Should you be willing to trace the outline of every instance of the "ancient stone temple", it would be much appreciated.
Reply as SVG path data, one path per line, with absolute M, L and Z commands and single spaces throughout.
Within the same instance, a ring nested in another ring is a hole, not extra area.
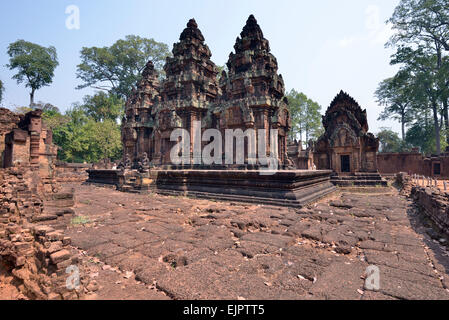
M 288 141 L 288 155 L 289 159 L 293 162 L 294 168 L 302 170 L 315 170 L 316 168 L 313 162 L 313 150 L 310 148 L 304 149 L 301 141 L 293 141 Z
M 363 110 L 356 101 L 345 92 L 341 91 L 334 99 L 323 117 L 323 125 L 325 129 L 325 133 L 320 137 L 316 143 L 314 153 L 314 161 L 318 169 L 332 169 L 338 178 L 335 181 L 348 180 L 352 184 L 359 184 L 355 180 L 363 181 L 368 180 L 377 180 L 381 179 L 378 172 L 376 156 L 379 146 L 379 141 L 373 134 L 368 132 L 367 111 Z M 346 176 L 355 176 L 361 179 L 343 178 Z
M 6 168 L 18 165 L 28 166 L 29 165 L 39 168 L 42 177 L 49 176 L 52 167 L 57 154 L 57 148 L 52 142 L 52 132 L 46 128 L 42 121 L 42 110 L 36 110 L 29 112 L 25 115 L 17 115 L 6 109 L 0 109 L 0 119 L 4 118 L 5 125 L 0 135 L 1 142 L 0 146 L 1 160 L 1 167 Z
M 201 164 L 197 159 L 193 160 L 193 143 L 197 137 L 198 132 L 194 130 L 194 121 L 202 121 L 211 105 L 219 94 L 217 79 L 218 69 L 210 59 L 212 55 L 198 26 L 194 19 L 191 19 L 180 37 L 180 42 L 174 44 L 173 57 L 168 59 L 164 68 L 167 78 L 163 83 L 160 94 L 160 101 L 154 111 L 156 126 L 154 137 L 155 141 L 154 155 L 152 160 L 152 164 L 171 164 L 170 151 L 176 142 L 170 140 L 170 135 L 173 130 L 179 128 L 186 129 L 190 135 L 190 158 L 192 163 Z
M 122 141 L 124 149 L 124 155 L 131 157 L 132 161 L 137 161 L 140 154 L 145 152 L 149 153 L 154 147 L 153 131 L 154 123 L 152 112 L 154 112 L 153 105 L 157 100 L 159 93 L 159 84 L 158 75 L 154 67 L 153 63 L 149 60 L 142 73 L 142 78 L 132 92 L 125 106 L 125 116 L 122 122 Z
M 222 134 L 224 146 L 225 130 L 230 129 L 253 130 L 256 142 L 253 150 L 257 152 L 259 131 L 266 130 L 263 136 L 266 140 L 265 153 L 269 156 L 271 150 L 281 166 L 289 165 L 287 151 L 287 133 L 290 129 L 290 118 L 284 93 L 284 83 L 281 75 L 277 74 L 278 67 L 276 59 L 270 52 L 269 43 L 265 38 L 255 18 L 251 15 L 236 41 L 235 52 L 230 54 L 227 65 L 228 73 L 222 72 L 219 85 L 217 79 L 218 69 L 211 60 L 211 53 L 194 18 L 189 21 L 186 28 L 181 34 L 179 42 L 174 44 L 173 57 L 168 57 L 164 69 L 166 77 L 160 86 L 152 63 L 148 61 L 141 80 L 126 103 L 126 114 L 122 127 L 122 138 L 124 146 L 124 162 L 136 169 L 142 159 L 148 159 L 152 166 L 172 165 L 169 153 L 178 141 L 170 141 L 170 136 L 174 129 L 185 129 L 189 132 L 190 144 L 190 163 L 196 165 L 202 164 L 194 152 L 194 142 L 198 140 L 202 147 L 206 144 L 198 136 L 208 129 L 219 129 Z M 270 138 L 270 129 L 277 129 L 278 134 L 274 143 Z M 250 164 L 248 160 L 248 143 L 245 139 L 245 164 Z M 195 123 L 199 124 L 200 128 L 194 128 Z M 252 165 L 258 164 L 253 161 Z M 227 168 L 233 167 L 228 164 Z
M 230 54 L 227 64 L 228 72 L 223 71 L 220 80 L 222 94 L 212 110 L 212 119 L 216 119 L 215 124 L 212 120 L 212 125 L 220 129 L 223 137 L 226 129 L 240 128 L 244 130 L 251 128 L 257 132 L 261 130 L 266 130 L 266 154 L 270 152 L 271 142 L 269 138 L 270 129 L 278 129 L 277 148 L 274 152 L 280 165 L 288 165 L 287 146 L 287 134 L 291 127 L 290 117 L 287 107 L 287 100 L 284 96 L 285 90 L 282 75 L 278 75 L 278 66 L 276 58 L 271 54 L 268 40 L 264 39 L 263 32 L 252 14 L 248 19 L 234 46 L 235 52 Z M 259 139 L 258 133 L 255 138 Z
M 129 157 L 130 164 L 134 166 L 146 155 L 153 166 L 171 165 L 170 151 L 177 141 L 170 141 L 170 136 L 173 130 L 180 128 L 189 130 L 191 142 L 190 157 L 193 163 L 193 142 L 195 138 L 194 121 L 203 121 L 212 102 L 216 99 L 220 92 L 217 81 L 218 69 L 210 59 L 211 53 L 195 20 L 191 19 L 188 23 L 186 29 L 181 33 L 179 42 L 174 44 L 173 57 L 168 57 L 164 69 L 166 78 L 160 86 L 157 78 L 157 74 L 151 61 L 147 65 L 142 75 L 142 79 L 128 101 L 126 107 L 126 117 L 122 127 L 122 138 L 124 145 L 124 154 Z
M 282 76 L 278 74 L 277 60 L 270 52 L 269 44 L 255 18 L 251 14 L 237 40 L 227 63 L 227 71 L 222 73 L 218 81 L 218 69 L 211 60 L 211 53 L 194 19 L 190 20 L 173 49 L 173 56 L 167 58 L 164 68 L 166 77 L 159 86 L 153 65 L 149 62 L 144 71 L 141 80 L 126 104 L 126 115 L 122 123 L 122 138 L 124 146 L 123 160 L 116 170 L 88 170 L 90 183 L 115 184 L 119 190 L 137 192 L 153 191 L 164 194 L 173 194 L 227 200 L 286 205 L 297 207 L 334 191 L 335 187 L 330 182 L 330 171 L 306 171 L 284 170 L 293 168 L 293 162 L 288 158 L 287 139 L 291 124 Z M 198 154 L 198 145 L 202 151 L 216 142 L 221 142 L 222 148 L 211 148 L 209 154 L 214 159 L 206 164 L 202 152 Z M 171 158 L 182 140 L 182 146 L 177 153 L 182 155 L 183 161 L 175 164 Z M 183 129 L 183 135 L 172 141 L 172 134 L 179 129 Z M 211 139 L 204 138 L 212 132 Z M 271 168 L 273 161 L 277 166 Z

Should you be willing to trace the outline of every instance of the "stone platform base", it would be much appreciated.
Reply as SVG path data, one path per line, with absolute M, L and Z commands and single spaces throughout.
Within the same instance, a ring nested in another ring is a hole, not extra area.
M 388 184 L 386 180 L 382 178 L 382 176 L 378 173 L 354 173 L 353 175 L 347 176 L 340 176 L 338 175 L 332 176 L 331 181 L 335 186 L 342 187 L 388 187 Z
M 116 184 L 119 190 L 131 192 L 154 192 L 166 195 L 176 195 L 217 200 L 234 201 L 293 207 L 301 207 L 327 195 L 336 190 L 335 186 L 330 181 L 331 171 L 302 171 L 292 170 L 278 171 L 272 175 L 262 175 L 256 170 L 152 170 L 146 173 L 139 173 L 135 171 L 128 171 L 122 172 L 118 171 L 114 174 L 109 170 L 88 170 L 89 178 L 88 183 L 105 183 Z
M 120 172 L 119 170 L 105 169 L 90 169 L 92 170 L 87 170 L 88 176 L 88 180 L 86 180 L 86 183 L 90 183 L 100 185 L 111 185 L 118 186 L 119 184 L 119 176 Z

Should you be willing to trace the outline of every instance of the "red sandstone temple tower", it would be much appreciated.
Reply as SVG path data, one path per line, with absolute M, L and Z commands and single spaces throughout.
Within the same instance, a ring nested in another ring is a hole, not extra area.
M 122 141 L 124 149 L 124 154 L 129 156 L 131 161 L 136 161 L 144 153 L 151 154 L 154 147 L 153 130 L 154 123 L 152 115 L 154 104 L 157 99 L 159 92 L 159 83 L 157 71 L 154 68 L 153 62 L 149 61 L 142 72 L 142 77 L 137 86 L 133 91 L 128 100 L 125 107 L 125 117 L 122 121 Z
M 218 69 L 210 59 L 212 54 L 204 41 L 205 40 L 194 19 L 191 19 L 180 37 L 180 42 L 174 44 L 173 57 L 168 58 L 164 68 L 167 77 L 162 86 L 160 94 L 160 101 L 153 113 L 155 117 L 155 130 L 154 137 L 155 141 L 154 156 L 151 162 L 156 165 L 171 165 L 170 151 L 176 142 L 170 141 L 170 135 L 173 130 L 179 128 L 186 129 L 190 134 L 190 159 L 193 164 L 193 142 L 195 138 L 194 121 L 202 121 L 207 112 L 210 105 L 216 98 L 219 93 L 217 79 Z
M 284 96 L 285 91 L 282 76 L 277 74 L 278 66 L 276 58 L 270 52 L 269 41 L 264 38 L 262 31 L 255 18 L 252 14 L 248 19 L 234 47 L 236 53 L 231 53 L 227 64 L 228 72 L 223 71 L 220 81 L 220 86 L 222 90 L 222 95 L 211 112 L 216 119 L 217 126 L 222 132 L 223 138 L 225 129 L 233 129 L 240 128 L 244 130 L 250 128 L 257 130 L 266 129 L 266 134 L 267 156 L 270 150 L 270 139 L 269 135 L 270 129 L 278 129 L 278 147 L 276 151 L 280 166 L 287 163 L 287 136 L 291 126 L 290 116 L 288 111 L 287 100 Z M 247 151 L 245 157 L 247 158 Z
M 366 110 L 362 110 L 358 103 L 346 93 L 341 91 L 334 99 L 327 110 L 323 120 L 325 131 L 324 135 L 319 138 L 315 146 L 314 157 L 314 162 L 319 170 L 331 169 L 338 177 L 334 182 L 337 184 L 350 184 L 359 185 L 366 184 L 370 185 L 379 183 L 384 184 L 378 172 L 377 163 L 377 153 L 379 146 L 379 140 L 373 134 L 368 132 L 368 126 Z M 351 180 L 348 176 L 357 177 Z
M 225 146 L 225 129 L 255 129 L 257 140 L 259 130 L 266 129 L 266 152 L 269 157 L 271 148 L 270 129 L 277 129 L 278 135 L 275 154 L 281 168 L 289 164 L 287 152 L 287 137 L 291 124 L 282 76 L 277 74 L 278 67 L 276 59 L 270 52 L 269 43 L 265 38 L 255 18 L 251 15 L 234 45 L 235 53 L 231 53 L 227 65 L 229 73 L 223 72 L 219 85 L 217 79 L 218 69 L 211 60 L 211 53 L 195 20 L 191 19 L 180 36 L 180 41 L 174 44 L 172 57 L 167 58 L 164 68 L 167 77 L 160 86 L 152 63 L 148 62 L 141 79 L 126 104 L 126 115 L 122 124 L 122 139 L 124 147 L 124 161 L 130 166 L 136 168 L 138 162 L 149 161 L 154 166 L 172 165 L 169 153 L 177 141 L 170 141 L 170 136 L 174 129 L 186 129 L 190 135 L 190 159 L 192 164 L 201 164 L 201 159 L 194 159 L 194 141 L 201 141 L 196 135 L 208 129 L 220 129 Z M 245 164 L 248 164 L 248 140 L 245 140 Z M 195 130 L 194 121 L 201 124 L 201 130 Z M 234 166 L 226 165 L 228 169 Z
M 323 123 L 325 130 L 324 135 L 317 141 L 315 153 L 315 163 L 319 169 L 331 169 L 335 172 L 342 175 L 360 172 L 377 172 L 376 154 L 379 146 L 379 140 L 374 137 L 374 135 L 368 132 L 368 126 L 366 110 L 362 110 L 358 103 L 346 93 L 341 91 L 334 99 L 323 117 Z

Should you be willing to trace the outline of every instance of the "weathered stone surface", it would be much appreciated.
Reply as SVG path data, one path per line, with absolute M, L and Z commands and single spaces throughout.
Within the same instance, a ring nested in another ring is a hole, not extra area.
M 447 283 L 447 270 L 440 261 L 449 262 L 439 245 L 427 250 L 412 216 L 406 210 L 412 210 L 411 203 L 395 194 L 377 195 L 345 193 L 300 210 L 269 206 L 219 202 L 156 195 L 148 196 L 114 191 L 109 189 L 79 186 L 76 197 L 80 202 L 78 209 L 94 222 L 88 226 L 80 226 L 67 230 L 75 245 L 114 267 L 133 272 L 138 280 L 173 299 L 303 299 L 433 299 L 449 299 L 443 283 Z M 377 292 L 367 291 L 364 286 L 366 268 L 373 264 L 380 268 L 381 289 Z M 109 223 L 115 217 L 110 212 L 126 203 L 126 209 L 118 209 L 119 224 Z M 376 212 L 368 217 L 359 217 L 353 214 L 357 210 Z M 404 219 L 392 221 L 387 219 L 389 214 L 402 215 Z M 352 208 L 343 210 L 329 204 L 350 204 Z M 100 287 L 96 293 L 101 296 L 107 295 L 109 291 Z M 91 241 L 99 238 L 103 239 L 100 244 L 92 246 Z M 305 230 L 316 230 L 316 237 L 311 237 Z M 342 211 L 339 217 L 332 213 L 337 209 Z M 438 258 L 432 252 L 439 253 Z
M 435 188 L 415 186 L 411 188 L 411 193 L 410 195 L 414 200 L 430 218 L 435 223 L 439 226 L 446 235 L 449 235 L 449 194 L 441 191 Z

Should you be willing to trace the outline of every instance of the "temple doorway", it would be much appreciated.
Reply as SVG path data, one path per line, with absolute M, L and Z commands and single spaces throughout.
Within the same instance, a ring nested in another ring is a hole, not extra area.
M 344 173 L 350 173 L 351 171 L 350 160 L 350 156 L 348 155 L 342 155 L 340 156 L 341 168 L 341 172 Z

